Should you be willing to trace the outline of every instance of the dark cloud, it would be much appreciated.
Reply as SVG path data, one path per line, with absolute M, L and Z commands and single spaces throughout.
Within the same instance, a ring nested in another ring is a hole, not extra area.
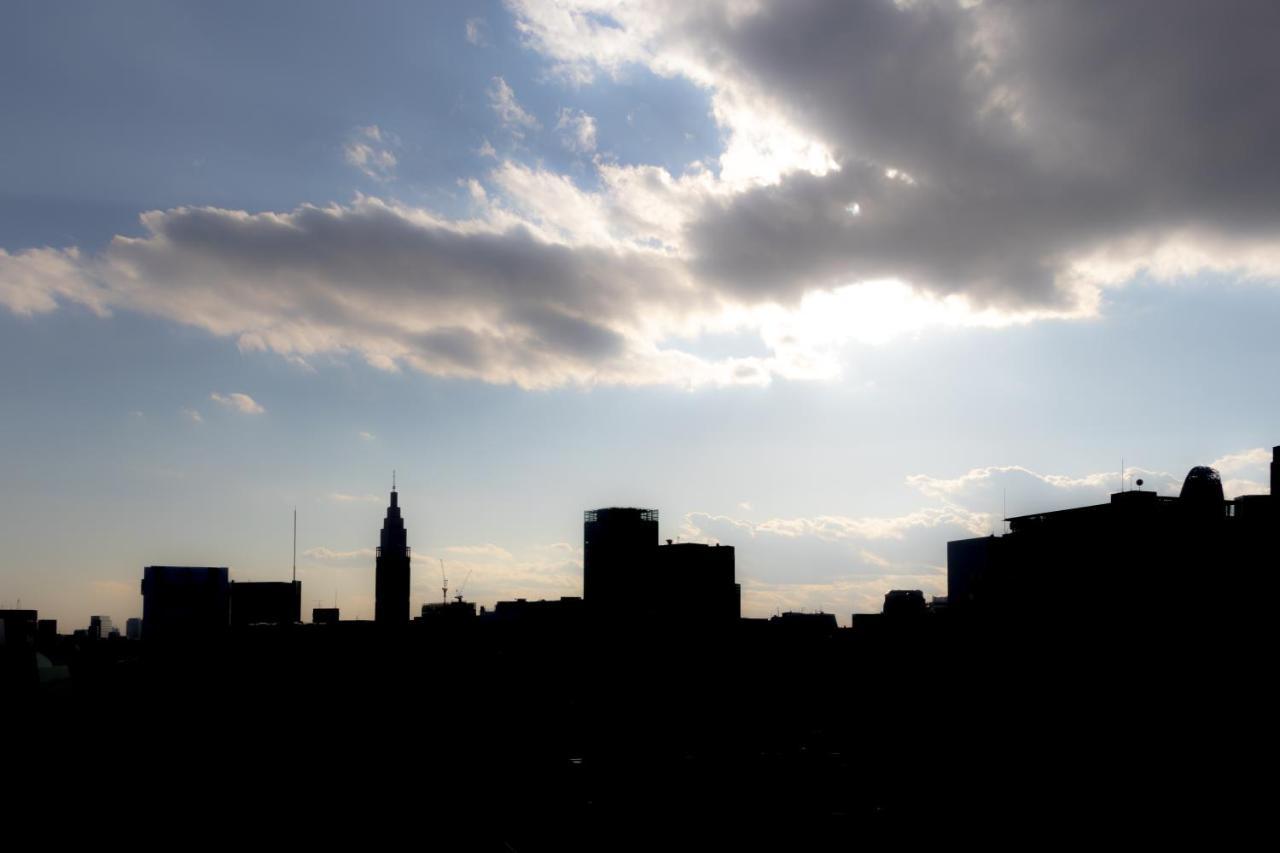
M 689 228 L 700 270 L 735 291 L 793 297 L 806 289 L 877 277 L 896 277 L 944 293 L 959 292 L 1002 305 L 1056 305 L 1071 301 L 1069 273 L 1075 260 L 1109 244 L 1137 238 L 1149 247 L 1171 233 L 1273 242 L 1280 219 L 1280 171 L 1270 145 L 1280 127 L 1280 107 L 1271 90 L 1280 73 L 1280 5 L 1251 2 L 1204 3 L 1194 0 L 1147 2 L 982 3 L 967 9 L 950 2 L 850 3 L 786 0 L 739 18 L 702 16 L 696 37 L 726 80 L 774 103 L 782 113 L 826 142 L 843 168 L 818 178 L 803 172 L 710 206 Z

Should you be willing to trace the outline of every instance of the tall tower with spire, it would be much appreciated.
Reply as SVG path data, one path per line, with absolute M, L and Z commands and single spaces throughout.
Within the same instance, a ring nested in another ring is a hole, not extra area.
M 408 622 L 410 605 L 410 550 L 407 544 L 407 533 L 398 504 L 398 496 L 393 475 L 393 486 L 376 556 L 375 601 L 375 622 L 380 625 L 391 626 L 403 626 Z

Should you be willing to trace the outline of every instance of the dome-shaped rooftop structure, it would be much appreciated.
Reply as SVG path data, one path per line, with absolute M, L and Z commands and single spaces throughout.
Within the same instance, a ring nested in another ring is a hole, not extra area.
M 1180 495 L 1181 500 L 1189 504 L 1207 507 L 1220 507 L 1225 499 L 1220 475 L 1215 469 L 1205 466 L 1196 466 L 1189 471 L 1184 481 Z

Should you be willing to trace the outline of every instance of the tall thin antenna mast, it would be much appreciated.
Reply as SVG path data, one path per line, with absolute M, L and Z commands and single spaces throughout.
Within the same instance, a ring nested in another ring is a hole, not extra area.
M 1121 487 L 1120 491 L 1123 492 L 1125 491 L 1125 474 L 1126 470 L 1125 461 L 1122 456 L 1121 471 Z
M 292 570 L 292 580 L 296 585 L 296 555 L 297 533 L 297 519 L 296 506 L 293 512 L 293 547 Z
M 396 473 L 394 468 L 393 470 L 393 481 L 392 492 L 396 491 Z

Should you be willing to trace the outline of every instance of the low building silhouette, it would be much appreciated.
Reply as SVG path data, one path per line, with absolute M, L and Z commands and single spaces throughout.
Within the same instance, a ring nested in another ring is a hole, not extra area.
M 1230 566 L 1236 572 L 1250 573 L 1277 568 L 1277 492 L 1280 488 L 1280 447 L 1273 449 L 1271 494 L 1225 498 L 1219 473 L 1204 465 L 1189 470 L 1178 498 L 1138 489 L 1113 493 L 1108 503 L 1011 517 L 1009 534 L 948 542 L 948 604 L 955 613 L 1015 616 L 1034 607 L 1040 616 L 1060 619 L 1122 621 L 1139 612 L 1170 614 L 1184 609 L 1206 573 Z
M 229 624 L 230 585 L 227 567 L 147 566 L 141 586 L 143 598 L 143 636 L 148 643 L 181 640 L 206 640 L 225 632 Z
M 284 625 L 298 624 L 301 620 L 301 582 L 243 582 L 231 581 L 230 586 L 230 623 L 237 628 L 255 624 Z
M 656 606 L 658 619 L 664 624 L 692 629 L 731 629 L 741 616 L 741 589 L 735 578 L 735 552 L 733 547 L 698 543 L 674 543 L 670 540 L 656 549 L 650 583 L 662 583 L 673 591 Z
M 328 608 L 319 607 L 313 608 L 312 615 L 312 624 L 337 624 L 340 620 L 340 612 L 338 607 Z

